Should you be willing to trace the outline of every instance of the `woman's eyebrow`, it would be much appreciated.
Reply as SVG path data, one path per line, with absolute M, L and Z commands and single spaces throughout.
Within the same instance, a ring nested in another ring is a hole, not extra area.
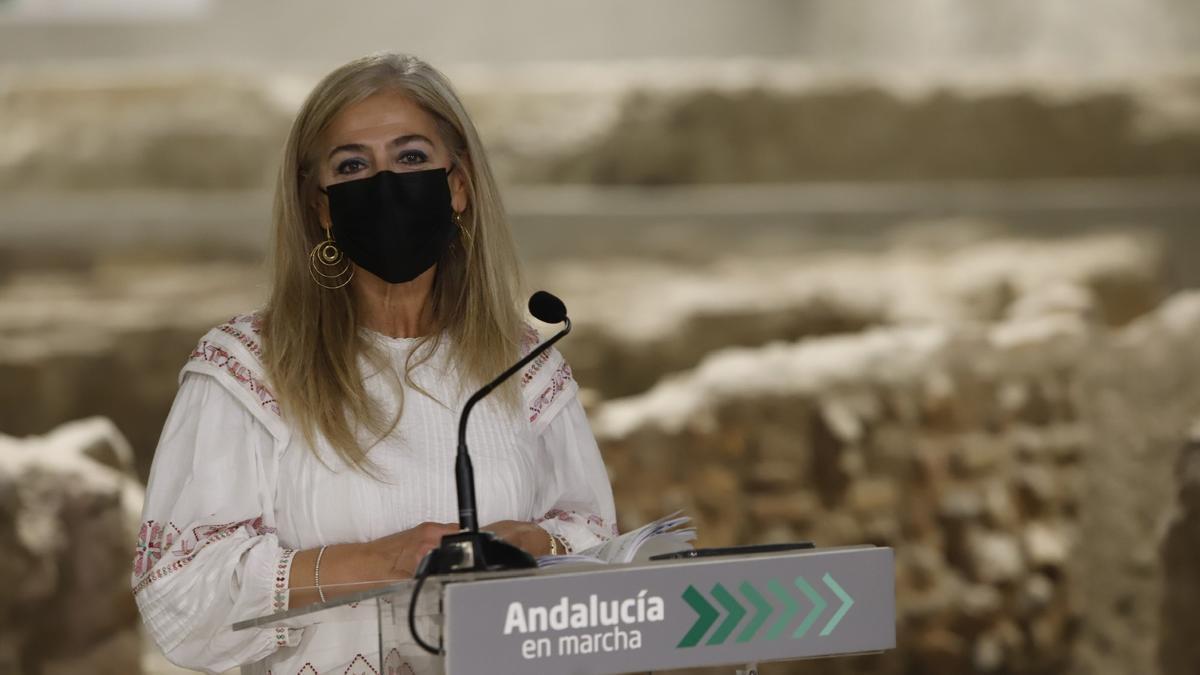
M 407 134 L 395 138 L 387 144 L 393 147 L 405 144 L 414 141 L 423 141 L 431 146 L 433 145 L 431 140 L 423 135 L 419 134 Z
M 406 134 L 395 138 L 388 142 L 388 146 L 393 147 L 399 146 L 414 141 L 422 141 L 433 147 L 433 143 L 429 138 L 420 134 Z M 331 157 L 339 152 L 345 151 L 366 153 L 370 149 L 365 144 L 341 144 L 331 150 L 328 156 Z

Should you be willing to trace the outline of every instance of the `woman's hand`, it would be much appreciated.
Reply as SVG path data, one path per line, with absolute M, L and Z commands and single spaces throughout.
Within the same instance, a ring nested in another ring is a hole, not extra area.
M 550 554 L 550 535 L 546 530 L 531 522 L 505 520 L 496 522 L 480 529 L 493 532 L 496 536 L 536 557 L 544 556 Z
M 371 541 L 365 545 L 375 562 L 374 566 L 382 579 L 412 578 L 422 558 L 430 551 L 438 547 L 444 535 L 457 533 L 459 529 L 458 524 L 425 522 L 410 529 Z

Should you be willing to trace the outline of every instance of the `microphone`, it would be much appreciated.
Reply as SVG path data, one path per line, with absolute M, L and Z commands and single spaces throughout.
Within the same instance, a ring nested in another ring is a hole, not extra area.
M 492 533 L 479 531 L 473 468 L 466 441 L 467 422 L 474 406 L 515 373 L 519 371 L 569 333 L 572 327 L 564 303 L 557 297 L 545 291 L 538 291 L 531 296 L 528 305 L 530 313 L 537 319 L 546 323 L 565 323 L 564 328 L 534 349 L 475 393 L 467 400 L 459 420 L 457 453 L 455 466 L 460 532 L 443 537 L 441 547 L 431 552 L 421 564 L 428 574 L 490 570 L 531 568 L 536 566 L 534 559 L 524 551 L 498 539 Z
M 528 305 L 531 314 L 540 321 L 550 324 L 562 323 L 567 320 L 567 312 L 564 303 L 557 297 L 545 291 L 537 291 L 531 297 Z

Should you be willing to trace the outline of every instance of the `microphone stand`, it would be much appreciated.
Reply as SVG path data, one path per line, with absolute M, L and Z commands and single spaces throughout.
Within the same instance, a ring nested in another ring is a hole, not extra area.
M 457 454 L 455 468 L 460 530 L 457 534 L 443 536 L 440 547 L 429 552 L 421 561 L 414 573 L 415 584 L 409 600 L 408 627 L 415 642 L 428 653 L 438 655 L 441 648 L 426 643 L 416 630 L 415 609 L 422 586 L 429 575 L 512 569 L 536 568 L 536 560 L 526 552 L 496 537 L 492 532 L 479 532 L 475 495 L 474 473 L 466 441 L 466 427 L 469 414 L 476 404 L 515 373 L 542 354 L 571 330 L 571 324 L 561 300 L 544 291 L 539 291 L 530 298 L 530 313 L 546 323 L 565 322 L 564 329 L 533 350 L 470 397 L 465 405 L 459 421 Z
M 459 516 L 460 532 L 442 537 L 441 547 L 430 552 L 422 561 L 414 577 L 421 577 L 431 574 L 439 574 L 535 568 L 536 562 L 534 558 L 521 549 L 495 537 L 493 533 L 479 531 L 473 468 L 466 443 L 467 420 L 473 407 L 497 387 L 552 346 L 571 330 L 571 320 L 564 316 L 565 327 L 502 373 L 470 397 L 465 405 L 459 421 L 457 453 L 455 469 Z

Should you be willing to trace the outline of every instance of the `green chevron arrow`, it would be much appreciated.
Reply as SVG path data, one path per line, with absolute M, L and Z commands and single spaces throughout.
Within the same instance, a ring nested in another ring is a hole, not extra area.
M 824 583 L 832 590 L 842 602 L 842 605 L 826 625 L 820 632 L 820 636 L 825 636 L 831 633 L 854 603 L 853 598 L 841 588 L 829 573 L 826 573 L 823 578 Z
M 803 637 L 820 614 L 827 607 L 827 603 L 803 577 L 799 576 L 795 578 L 795 584 L 808 598 L 813 603 L 813 607 L 802 622 L 793 633 L 792 637 L 795 639 Z
M 676 647 L 694 647 L 713 624 L 719 615 L 718 611 L 690 584 L 681 596 L 699 617 Z
M 785 610 L 783 615 L 779 617 L 765 635 L 765 639 L 772 640 L 778 638 L 789 624 L 799 609 L 799 605 L 779 581 L 772 579 L 767 582 L 768 590 L 782 603 Z
M 756 609 L 756 613 L 741 633 L 737 639 L 738 643 L 746 642 L 752 639 L 761 626 L 773 611 L 773 607 L 762 596 L 748 581 L 743 581 L 739 588 L 743 596 L 745 596 Z
M 708 645 L 721 645 L 744 616 L 746 612 L 733 595 L 726 590 L 720 583 L 715 583 L 711 593 L 729 614 L 708 641 Z

